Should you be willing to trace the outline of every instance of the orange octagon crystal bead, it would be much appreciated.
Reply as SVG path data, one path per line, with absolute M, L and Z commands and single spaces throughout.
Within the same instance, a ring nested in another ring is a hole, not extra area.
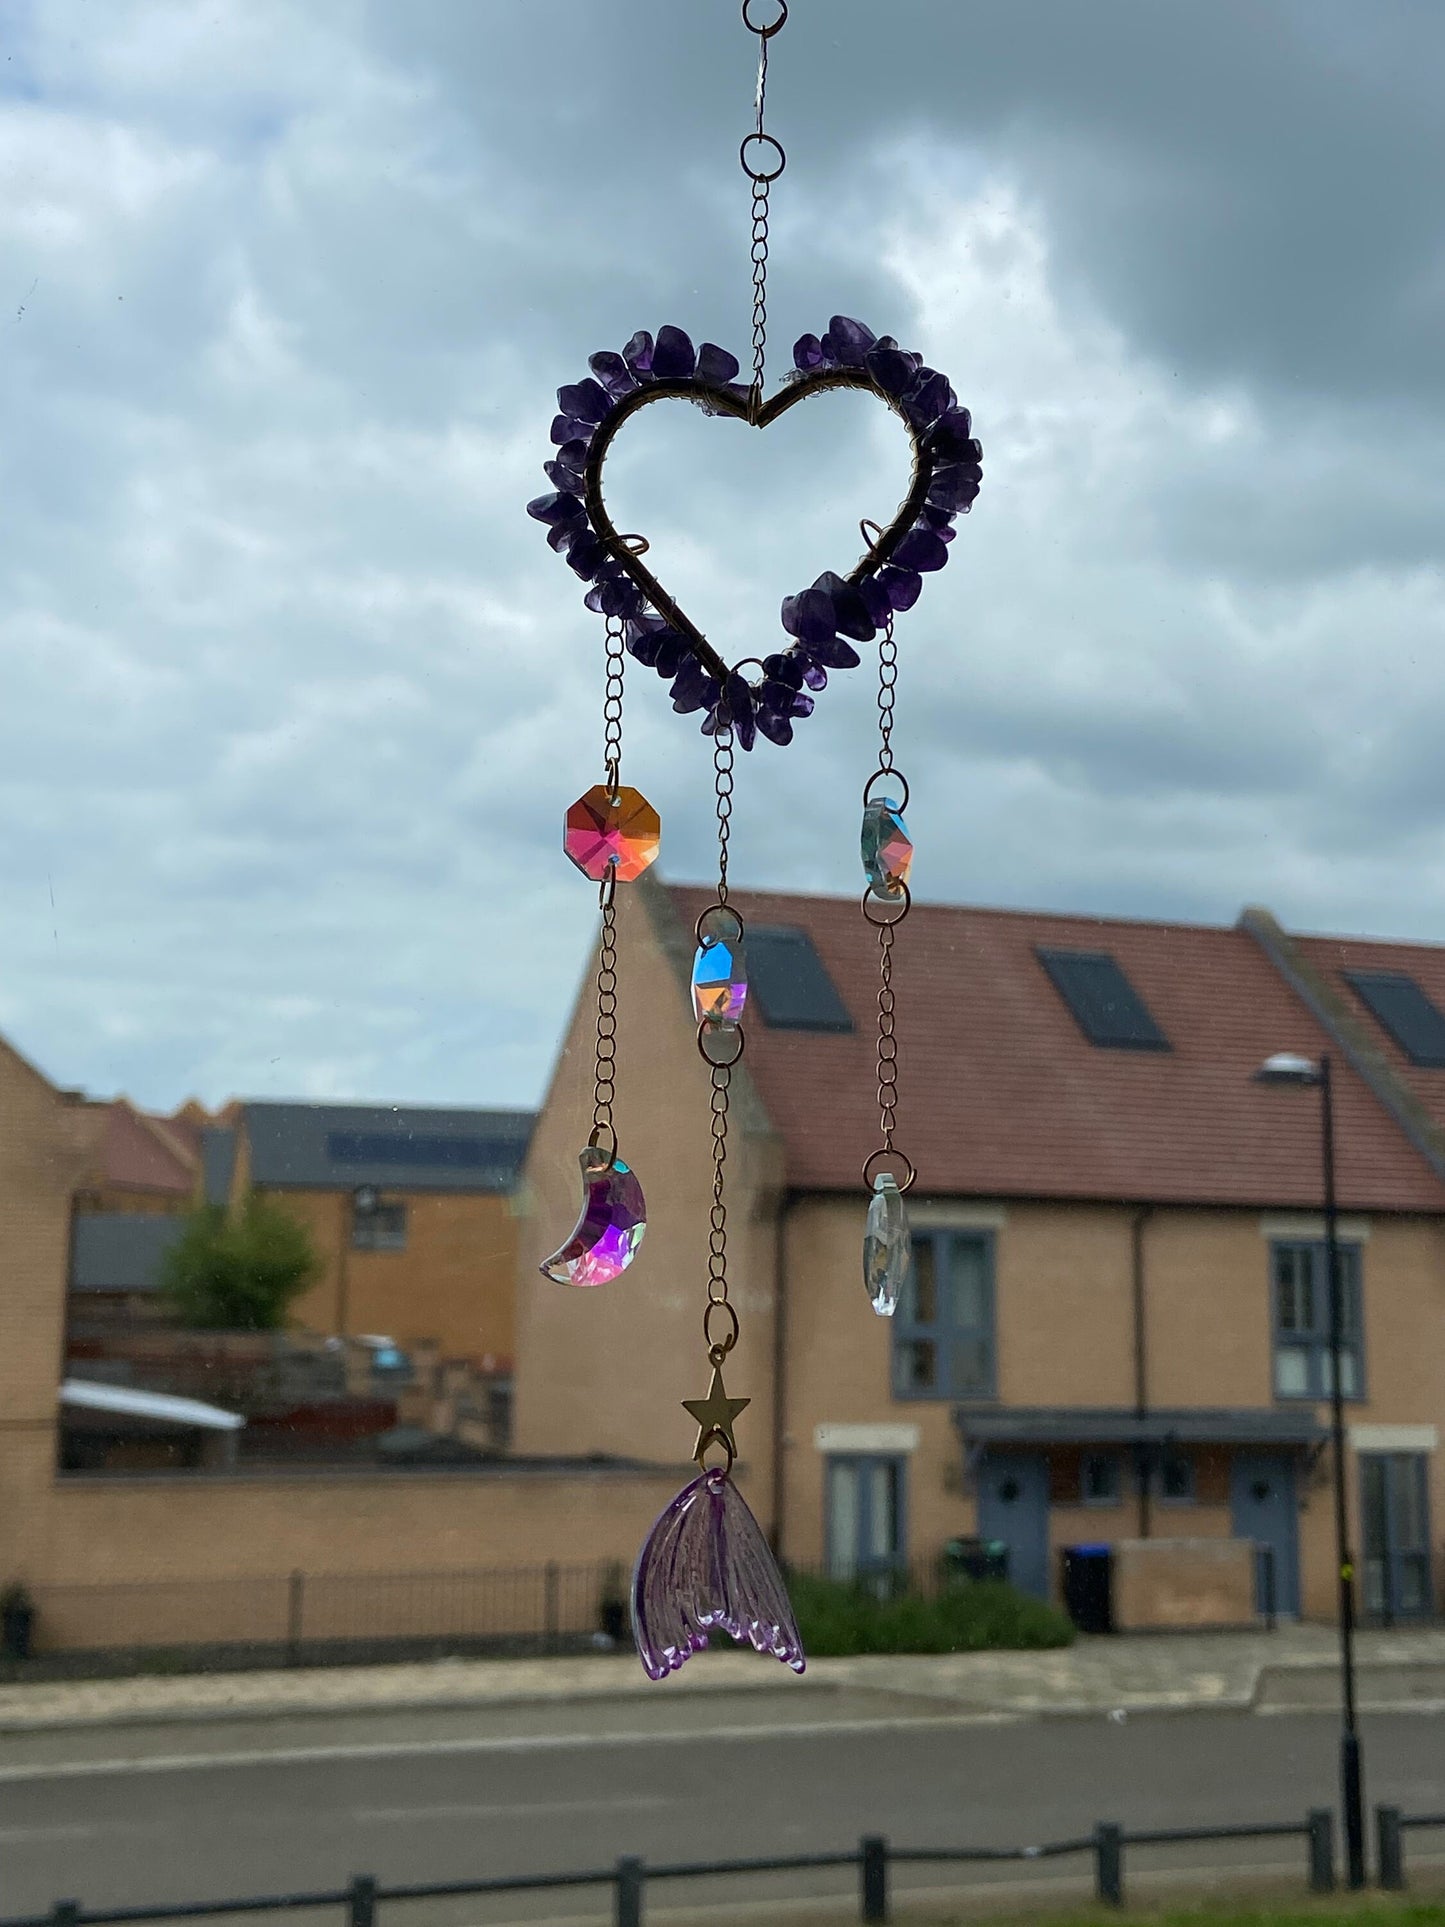
M 600 882 L 611 868 L 620 881 L 632 881 L 656 860 L 660 847 L 660 820 L 657 811 L 638 790 L 624 786 L 612 791 L 605 785 L 596 785 L 576 801 L 566 812 L 564 842 L 565 855 L 590 879 Z

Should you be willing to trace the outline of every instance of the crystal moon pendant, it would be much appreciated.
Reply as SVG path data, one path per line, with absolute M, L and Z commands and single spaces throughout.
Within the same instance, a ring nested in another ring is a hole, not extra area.
M 608 1283 L 628 1267 L 635 1256 L 646 1229 L 646 1207 L 641 1185 L 632 1169 L 619 1158 L 609 1163 L 604 1152 L 588 1147 L 579 1157 L 586 1192 L 577 1224 L 568 1242 L 539 1266 L 542 1274 L 558 1283 L 579 1287 L 591 1287 Z
M 910 1231 L 902 1194 L 892 1173 L 882 1172 L 874 1179 L 874 1192 L 868 1209 L 863 1250 L 863 1279 L 873 1309 L 878 1316 L 891 1317 L 897 1308 L 911 1258 Z

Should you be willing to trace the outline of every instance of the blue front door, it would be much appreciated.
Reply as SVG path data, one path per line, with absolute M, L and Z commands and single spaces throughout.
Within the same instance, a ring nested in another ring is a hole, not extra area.
M 983 1453 L 977 1468 L 978 1521 L 979 1537 L 1005 1542 L 1009 1550 L 1009 1579 L 1018 1589 L 1041 1598 L 1050 1597 L 1049 1536 L 1049 1480 L 1047 1460 L 1040 1454 L 991 1452 Z
M 1269 1561 L 1273 1567 L 1274 1609 L 1283 1616 L 1299 1615 L 1298 1518 L 1294 1460 L 1287 1454 L 1260 1451 L 1237 1453 L 1231 1466 L 1231 1521 L 1234 1537 L 1249 1540 L 1270 1551 L 1257 1563 L 1256 1610 L 1264 1613 L 1269 1607 Z

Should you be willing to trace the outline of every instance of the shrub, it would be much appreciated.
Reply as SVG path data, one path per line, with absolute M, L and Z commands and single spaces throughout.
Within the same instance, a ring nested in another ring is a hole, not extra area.
M 1054 1648 L 1072 1643 L 1073 1626 L 1058 1610 L 999 1581 L 956 1581 L 930 1597 L 911 1590 L 880 1593 L 867 1582 L 836 1580 L 810 1574 L 790 1575 L 790 1592 L 805 1651 L 812 1657 L 874 1653 L 943 1653 L 986 1650 Z
M 287 1305 L 312 1281 L 318 1264 L 305 1230 L 281 1206 L 253 1194 L 230 1216 L 219 1206 L 205 1205 L 190 1213 L 183 1235 L 166 1255 L 161 1290 L 184 1325 L 194 1329 L 253 1331 L 277 1330 L 284 1324 Z

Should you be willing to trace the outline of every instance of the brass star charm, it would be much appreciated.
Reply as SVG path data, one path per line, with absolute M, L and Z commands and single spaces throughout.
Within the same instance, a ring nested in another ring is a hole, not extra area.
M 720 1368 L 714 1366 L 708 1393 L 705 1399 L 682 1401 L 683 1406 L 696 1421 L 700 1429 L 693 1456 L 701 1465 L 706 1447 L 715 1438 L 721 1439 L 729 1452 L 730 1460 L 736 1456 L 736 1447 L 732 1432 L 733 1421 L 752 1402 L 747 1398 L 735 1399 L 727 1397 Z

